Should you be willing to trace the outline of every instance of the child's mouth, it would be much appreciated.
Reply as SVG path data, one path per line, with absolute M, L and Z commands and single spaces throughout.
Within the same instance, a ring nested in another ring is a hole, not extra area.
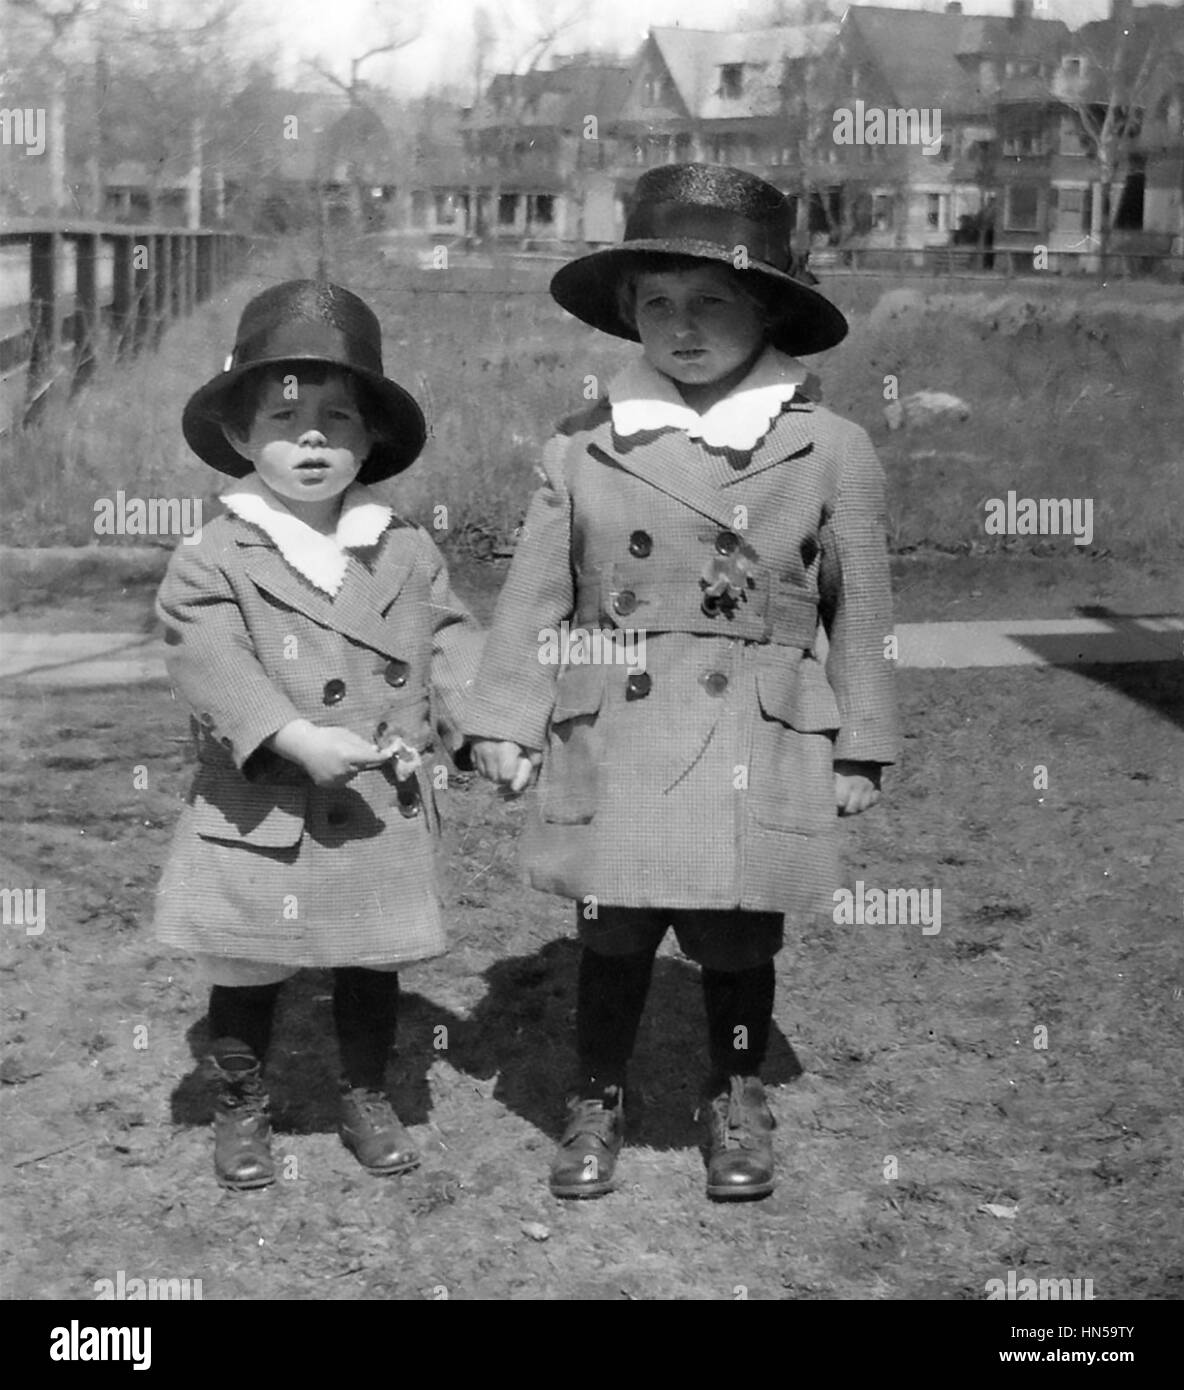
M 697 361 L 706 355 L 706 349 L 699 348 L 684 349 L 674 350 L 673 356 L 680 361 Z

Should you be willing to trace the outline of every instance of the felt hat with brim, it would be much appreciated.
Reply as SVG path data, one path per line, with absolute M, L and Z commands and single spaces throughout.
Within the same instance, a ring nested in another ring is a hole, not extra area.
M 277 284 L 250 301 L 242 313 L 234 347 L 222 373 L 196 390 L 183 410 L 182 429 L 188 444 L 209 466 L 238 478 L 252 471 L 252 464 L 235 451 L 225 437 L 222 427 L 234 388 L 252 371 L 284 365 L 321 364 L 349 373 L 361 383 L 373 407 L 366 413 L 369 426 L 378 436 L 357 477 L 365 485 L 393 476 L 412 464 L 427 441 L 423 412 L 411 395 L 384 375 L 381 351 L 381 330 L 375 314 L 357 295 L 326 281 L 298 280 Z
M 688 163 L 662 166 L 645 172 L 636 185 L 622 243 L 584 256 L 559 269 L 551 281 L 551 295 L 566 310 L 598 330 L 639 342 L 638 330 L 622 317 L 618 289 L 623 277 L 642 263 L 652 267 L 655 255 L 691 257 L 728 265 L 753 278 L 752 287 L 777 319 L 769 340 L 775 348 L 795 356 L 822 351 L 840 342 L 847 334 L 847 321 L 837 306 L 797 276 L 804 273 L 791 250 L 792 216 L 786 197 L 769 183 L 742 170 L 724 166 Z

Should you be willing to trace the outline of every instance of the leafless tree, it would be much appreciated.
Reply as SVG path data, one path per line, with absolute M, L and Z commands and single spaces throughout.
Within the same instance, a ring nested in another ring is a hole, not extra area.
M 344 129 L 339 133 L 346 150 L 346 175 L 351 191 L 351 215 L 356 226 L 364 227 L 366 215 L 366 180 L 364 176 L 364 151 L 374 133 L 383 131 L 381 119 L 367 97 L 371 89 L 361 76 L 361 68 L 375 58 L 401 50 L 415 43 L 421 35 L 421 28 L 416 24 L 401 31 L 389 30 L 383 40 L 350 59 L 348 79 L 343 79 L 320 59 L 306 59 L 310 69 L 344 95 L 348 104 Z M 324 196 L 318 198 L 323 226 L 324 216 Z
M 1139 134 L 1149 93 L 1166 64 L 1181 69 L 1181 52 L 1172 39 L 1181 33 L 1179 16 L 1164 7 L 1136 10 L 1117 4 L 1111 19 L 1083 26 L 1075 37 L 1076 55 L 1083 59 L 1078 72 L 1060 71 L 1053 93 L 1075 112 L 1097 163 L 1101 196 L 1091 203 L 1090 240 L 1098 249 L 1103 274 L 1119 204 L 1112 194 Z

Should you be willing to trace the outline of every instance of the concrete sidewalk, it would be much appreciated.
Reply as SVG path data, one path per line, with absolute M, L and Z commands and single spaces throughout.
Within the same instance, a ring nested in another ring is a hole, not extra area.
M 955 669 L 1041 665 L 1062 666 L 1184 660 L 1184 617 L 1161 615 L 1131 617 L 1116 615 L 1100 618 L 899 624 L 896 630 L 899 667 L 919 669 Z M 136 684 L 165 679 L 164 643 L 158 636 L 139 633 L 0 633 L 0 689 L 31 685 L 58 688 Z

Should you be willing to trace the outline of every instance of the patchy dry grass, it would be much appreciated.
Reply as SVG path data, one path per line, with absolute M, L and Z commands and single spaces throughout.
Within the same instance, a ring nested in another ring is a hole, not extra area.
M 1020 496 L 1094 499 L 1094 552 L 1139 562 L 1178 561 L 1184 544 L 1180 439 L 1184 437 L 1184 396 L 1179 388 L 1184 307 L 1116 285 L 1107 290 L 1024 281 L 983 291 L 978 282 L 888 292 L 881 281 L 836 278 L 824 286 L 852 316 L 853 332 L 841 347 L 815 360 L 830 405 L 871 429 L 891 478 L 891 540 L 896 551 L 1018 552 L 1066 556 L 1077 549 L 1069 539 L 986 537 L 983 503 L 1014 489 Z M 447 508 L 447 538 L 479 550 L 504 545 L 521 519 L 542 444 L 557 418 L 579 407 L 636 349 L 588 330 L 561 312 L 545 294 L 550 265 L 422 272 L 392 266 L 367 248 L 343 246 L 332 257 L 333 274 L 369 299 L 383 320 L 388 371 L 421 398 L 432 420 L 433 438 L 417 468 L 385 490 L 396 506 L 430 525 L 440 504 Z M 313 253 L 295 243 L 260 266 L 259 273 L 169 332 L 162 349 L 120 369 L 106 368 L 72 406 L 52 405 L 40 425 L 13 437 L 6 476 L 8 496 L 0 537 L 11 544 L 92 544 L 95 501 L 122 488 L 130 497 L 202 496 L 210 515 L 219 480 L 189 455 L 179 433 L 180 409 L 192 388 L 222 364 L 243 302 L 265 284 L 313 270 Z M 951 391 L 970 403 L 968 423 L 890 434 L 884 425 L 885 379 L 892 376 L 903 394 L 922 388 Z
M 164 687 L 8 695 L 0 706 L 11 749 L 0 783 L 0 882 L 46 889 L 48 927 L 36 938 L 8 926 L 0 942 L 3 1012 L 5 1297 L 89 1298 L 102 1277 L 202 1278 L 205 1299 L 521 1298 L 698 1299 L 902 1299 L 982 1300 L 993 1277 L 1091 1278 L 1098 1298 L 1177 1300 L 1183 1295 L 1180 1076 L 1184 1070 L 1178 881 L 1184 666 L 900 673 L 907 751 L 879 809 L 849 825 L 846 882 L 942 890 L 941 930 L 801 923 L 779 960 L 775 1039 L 769 1066 L 782 1183 L 771 1200 L 735 1209 L 708 1204 L 692 1115 L 704 1054 L 697 972 L 667 944 L 659 962 L 635 1067 L 645 1103 L 614 1194 L 601 1202 L 561 1205 L 544 1183 L 570 1056 L 576 960 L 568 904 L 523 887 L 514 846 L 526 809 L 461 776 L 446 796 L 450 956 L 407 974 L 395 1099 L 426 1153 L 421 1172 L 381 1181 L 361 1173 L 336 1139 L 328 975 L 308 971 L 287 987 L 273 1058 L 278 1154 L 295 1158 L 290 1177 L 264 1193 L 227 1195 L 212 1180 L 208 1087 L 199 1072 L 205 999 L 186 960 L 162 954 L 147 930 L 154 887 L 190 769 L 182 760 L 183 718 Z M 1033 790 L 1035 764 L 1048 767 L 1048 790 Z

